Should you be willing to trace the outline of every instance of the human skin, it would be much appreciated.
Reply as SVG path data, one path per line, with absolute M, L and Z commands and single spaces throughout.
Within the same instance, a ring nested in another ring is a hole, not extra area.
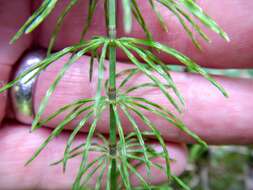
M 249 144 L 253 142 L 252 116 L 253 104 L 251 97 L 253 90 L 253 82 L 249 79 L 237 79 L 225 77 L 215 77 L 218 81 L 229 93 L 229 98 L 224 98 L 208 81 L 197 75 L 186 73 L 172 73 L 173 77 L 184 97 L 186 104 L 182 115 L 179 115 L 188 127 L 209 143 L 214 144 Z M 60 158 L 69 132 L 65 132 L 52 142 L 30 166 L 24 168 L 24 163 L 32 154 L 61 118 L 53 121 L 43 128 L 31 134 L 29 132 L 29 125 L 23 125 L 14 120 L 9 111 L 11 105 L 5 92 L 0 97 L 0 118 L 1 122 L 0 135 L 0 189 L 8 190 L 23 189 L 70 189 L 79 163 L 78 159 L 71 161 L 66 174 L 62 174 L 62 166 L 48 167 L 51 162 Z M 169 27 L 169 34 L 162 31 L 147 5 L 143 2 L 141 7 L 156 40 L 171 46 L 191 57 L 203 66 L 219 68 L 253 68 L 253 39 L 251 35 L 253 31 L 253 17 L 252 13 L 253 2 L 249 0 L 213 0 L 211 1 L 200 1 L 201 5 L 222 27 L 227 32 L 231 39 L 231 43 L 226 43 L 215 34 L 208 31 L 213 42 L 212 44 L 203 44 L 204 52 L 200 52 L 195 49 L 176 19 L 162 10 Z M 35 45 L 43 48 L 47 47 L 48 41 L 53 28 L 56 17 L 67 1 L 61 1 L 56 9 L 41 27 L 34 34 L 23 37 L 12 46 L 7 43 L 32 12 L 31 7 L 36 6 L 31 4 L 31 0 L 13 1 L 0 0 L 0 80 L 2 85 L 10 79 L 14 70 L 14 65 L 23 52 Z M 73 65 L 63 78 L 51 99 L 43 118 L 47 116 L 60 106 L 81 97 L 90 97 L 95 91 L 95 82 L 89 83 L 88 78 L 88 56 L 85 56 Z M 150 115 L 166 140 L 171 155 L 176 161 L 172 162 L 172 169 L 175 174 L 181 174 L 186 164 L 186 151 L 182 143 L 193 142 L 190 138 L 161 119 Z M 64 32 L 60 33 L 54 50 L 58 50 L 78 41 L 85 12 L 86 5 L 83 0 L 66 19 L 64 26 Z M 39 103 L 47 88 L 54 78 L 61 65 L 66 61 L 68 56 L 57 61 L 44 72 L 39 77 L 35 93 L 35 110 L 38 109 Z M 102 6 L 99 6 L 87 38 L 99 33 L 104 34 L 104 25 L 101 20 Z M 157 90 L 144 97 L 156 100 L 160 104 L 167 106 L 167 102 Z M 164 175 L 157 171 L 153 171 L 152 183 L 160 182 L 166 179 Z M 120 53 L 117 65 L 119 69 L 130 67 L 130 64 L 126 64 L 124 56 Z M 134 21 L 133 31 L 129 36 L 144 37 L 143 33 Z M 104 124 L 108 123 L 106 115 L 99 124 L 98 131 L 106 133 L 108 129 Z M 87 130 L 85 126 L 83 133 L 78 138 L 76 143 L 83 141 Z M 176 63 L 174 60 L 163 55 L 160 57 L 168 63 Z M 147 79 L 143 75 L 133 82 L 139 83 Z M 122 24 L 119 23 L 118 35 L 123 36 Z M 124 119 L 125 130 L 130 131 L 128 123 Z M 75 120 L 68 128 L 74 128 Z M 96 72 L 93 81 L 96 81 Z M 144 171 L 141 167 L 138 171 Z M 119 21 L 121 16 L 119 12 Z M 141 125 L 141 129 L 145 128 Z M 92 155 L 91 158 L 97 155 Z

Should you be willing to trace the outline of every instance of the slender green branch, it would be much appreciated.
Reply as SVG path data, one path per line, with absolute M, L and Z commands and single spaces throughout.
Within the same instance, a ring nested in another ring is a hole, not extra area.
M 116 125 L 116 121 L 115 114 L 113 110 L 113 105 L 115 104 L 116 100 L 116 46 L 112 43 L 110 43 L 109 50 L 109 83 L 108 94 L 110 103 L 109 107 L 110 111 L 110 128 L 109 132 L 110 136 L 110 148 L 111 162 L 111 166 L 110 177 L 111 185 L 110 189 L 112 190 L 116 190 L 117 188 L 117 168 L 116 159 L 115 157 L 117 152 L 117 148 Z M 108 0 L 108 35 L 111 41 L 112 42 L 113 42 L 116 37 L 116 0 Z

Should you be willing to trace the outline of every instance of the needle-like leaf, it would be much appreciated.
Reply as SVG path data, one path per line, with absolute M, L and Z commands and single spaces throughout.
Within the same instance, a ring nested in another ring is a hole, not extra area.
M 108 167 L 106 179 L 107 183 L 106 184 L 106 190 L 111 190 L 111 182 L 110 178 L 111 174 L 112 163 L 109 159 L 108 163 Z
M 196 48 L 200 49 L 201 51 L 201 47 L 199 43 L 196 39 L 193 33 L 189 27 L 187 25 L 184 20 L 181 16 L 177 11 L 174 5 L 174 4 L 168 2 L 168 0 L 158 0 L 158 1 L 170 10 L 177 18 L 181 24 L 188 35 L 191 39 Z
M 148 190 L 151 190 L 151 187 L 150 186 L 141 175 L 131 164 L 128 164 L 127 166 L 130 170 L 140 181 L 143 185 L 144 188 Z
M 45 59 L 38 63 L 32 66 L 28 69 L 23 72 L 13 80 L 11 81 L 1 88 L 0 89 L 0 93 L 1 93 L 10 88 L 22 79 L 28 75 L 29 75 L 32 73 L 34 74 L 25 81 L 28 82 L 31 78 L 35 76 L 43 70 L 49 65 L 56 60 L 60 58 L 65 55 L 71 51 L 75 48 L 79 48 L 79 46 L 72 46 L 70 47 L 65 48 L 61 51 L 51 55 Z
M 129 104 L 126 104 L 127 107 L 137 114 L 144 123 L 150 128 L 161 145 L 163 149 L 165 161 L 166 163 L 166 173 L 169 180 L 171 178 L 170 161 L 170 157 L 165 143 L 160 133 L 150 120 L 140 111 Z
M 53 47 L 55 43 L 57 37 L 62 27 L 62 26 L 64 19 L 66 16 L 71 10 L 78 1 L 79 0 L 70 0 L 70 1 L 66 7 L 61 13 L 57 20 L 57 22 L 55 26 L 49 42 L 47 53 L 47 55 L 50 55 Z
M 80 185 L 82 177 L 84 174 L 83 168 L 85 168 L 87 164 L 88 154 L 90 150 L 90 147 L 92 142 L 92 138 L 94 134 L 95 130 L 97 126 L 97 123 L 100 118 L 102 113 L 106 106 L 105 101 L 100 101 L 98 107 L 97 112 L 95 116 L 96 116 L 89 129 L 88 136 L 87 134 L 86 142 L 83 147 L 82 159 L 79 170 L 77 176 L 73 185 L 73 190 L 77 190 L 82 186 Z
M 127 47 L 131 49 L 137 53 L 148 65 L 162 77 L 165 79 L 168 84 L 169 85 L 170 85 L 182 104 L 184 105 L 184 102 L 182 97 L 176 87 L 176 86 L 168 72 L 163 68 L 165 67 L 163 63 L 149 51 L 142 50 L 142 49 L 134 45 L 128 44 L 126 44 L 126 48 Z M 157 65 L 152 61 L 155 60 L 158 65 Z M 172 99 L 171 97 L 171 101 L 173 101 Z
M 108 163 L 108 159 L 106 159 L 104 164 L 103 165 L 101 169 L 100 175 L 98 176 L 97 181 L 95 186 L 95 190 L 100 190 L 102 185 L 102 182 L 106 168 Z
M 131 102 L 131 104 L 144 109 L 153 113 L 160 117 L 164 118 L 164 119 L 173 124 L 173 125 L 181 130 L 190 136 L 195 140 L 201 145 L 207 148 L 207 144 L 197 135 L 186 127 L 183 122 L 178 119 L 179 118 L 173 117 L 175 118 L 170 118 L 167 113 L 159 110 L 153 109 L 140 103 L 135 102 Z
M 79 100 L 72 102 L 74 103 L 67 104 L 64 106 L 60 108 L 49 116 L 41 121 L 40 123 L 39 121 L 38 128 L 39 128 L 44 125 L 46 124 L 53 119 L 58 116 L 62 113 L 70 109 L 74 109 L 73 110 L 80 106 L 82 106 L 95 100 L 91 99 L 81 99 L 83 100 Z
M 219 84 L 203 69 L 192 60 L 186 56 L 179 52 L 174 49 L 160 43 L 154 41 L 138 39 L 134 38 L 122 38 L 121 40 L 125 41 L 126 42 L 130 42 L 134 44 L 142 45 L 150 47 L 158 50 L 159 51 L 164 52 L 169 55 L 174 57 L 184 64 L 189 68 L 194 71 L 200 74 L 204 77 L 209 81 L 221 91 L 223 95 L 227 97 L 228 95 L 223 87 Z
M 174 175 L 173 174 L 172 179 L 184 190 L 191 190 L 191 188 L 187 185 L 178 177 Z
M 157 6 L 155 4 L 154 0 L 149 0 L 149 2 L 158 19 L 161 26 L 165 32 L 168 32 L 168 29 L 166 24 L 161 14 L 157 8 Z
M 211 29 L 218 34 L 227 41 L 230 41 L 228 36 L 217 24 L 217 23 L 204 12 L 201 7 L 200 7 L 192 0 L 180 0 L 180 1 L 185 7 L 186 8 L 207 27 Z
M 146 146 L 144 142 L 144 139 L 143 139 L 141 131 L 140 131 L 138 126 L 135 120 L 131 115 L 127 109 L 122 103 L 120 106 L 126 116 L 130 122 L 132 126 L 135 131 L 139 142 L 141 147 L 142 147 L 143 155 L 144 153 L 144 158 L 146 162 L 145 165 L 146 163 L 147 172 L 149 176 L 150 174 L 150 168 L 151 164 L 150 163 L 151 161 L 149 160 L 147 151 Z
M 181 110 L 178 105 L 174 99 L 167 91 L 166 87 L 162 84 L 160 80 L 153 75 L 151 71 L 145 68 L 131 52 L 120 42 L 118 41 L 116 42 L 120 49 L 121 48 L 127 56 L 141 71 L 157 85 L 161 91 L 169 101 L 176 109 L 179 112 L 181 112 Z
M 24 33 L 27 34 L 33 31 L 51 12 L 54 8 L 58 0 L 44 0 L 44 1 L 41 5 L 35 12 L 25 23 L 19 30 L 11 40 L 10 42 L 11 44 L 13 43 L 23 35 Z
M 156 89 L 154 88 L 159 88 L 159 86 L 153 83 L 141 83 L 143 84 L 139 84 L 131 87 L 127 89 L 126 90 L 124 93 L 125 94 L 130 94 L 128 93 L 132 92 L 136 90 L 139 90 L 145 88 L 151 88 Z M 170 88 L 170 86 L 165 84 L 164 85 L 165 87 Z
M 54 81 L 50 86 L 40 104 L 37 114 L 36 114 L 33 122 L 32 125 L 31 131 L 33 131 L 36 129 L 40 119 L 48 103 L 49 99 L 56 88 L 58 84 L 62 78 L 65 74 L 65 73 L 69 68 L 72 64 L 73 64 L 83 55 L 90 50 L 98 47 L 102 42 L 100 41 L 96 41 L 94 42 L 92 41 L 86 45 L 88 46 L 86 47 L 75 54 L 71 54 L 73 55 L 70 57 L 68 62 L 64 64 L 63 68 L 60 71 L 56 77 Z
M 91 178 L 97 171 L 100 167 L 102 167 L 103 164 L 104 166 L 104 160 L 100 160 L 97 165 L 98 166 L 93 166 L 93 167 L 90 172 L 86 175 L 81 186 L 81 187 L 85 188 L 87 185 L 87 184 Z
M 98 107 L 100 103 L 102 96 L 102 82 L 104 78 L 104 62 L 107 50 L 107 49 L 109 42 L 110 41 L 106 41 L 104 44 L 102 51 L 102 53 L 99 61 L 98 72 L 98 76 L 97 89 L 95 99 L 95 105 L 94 109 L 95 111 L 95 115 L 96 115 L 99 108 Z
M 92 106 L 89 106 L 75 110 L 74 111 L 69 113 L 63 121 L 57 126 L 56 127 L 51 133 L 48 137 L 40 146 L 33 155 L 26 163 L 26 165 L 30 164 L 40 153 L 45 147 L 52 139 L 60 134 L 66 125 L 74 119 L 79 115 L 84 112 L 92 108 Z
M 88 163 L 86 167 L 84 169 L 83 167 L 83 172 L 85 175 L 88 170 L 89 172 L 89 169 L 92 169 L 90 173 L 86 176 L 86 178 L 90 178 L 97 170 L 103 163 L 104 159 L 106 159 L 105 155 L 102 155 L 98 157 L 93 160 L 92 162 Z M 87 184 L 85 182 L 88 182 L 88 180 L 84 180 L 84 183 L 78 190 L 81 189 L 83 189 L 83 186 Z M 98 165 L 94 167 L 94 166 L 97 162 L 98 164 Z
M 98 61 L 98 54 L 97 49 L 95 50 L 93 50 L 91 54 L 90 61 L 89 76 L 89 81 L 91 82 L 93 77 L 94 63 L 95 56 L 96 57 Z
M 71 145 L 75 137 L 80 130 L 85 124 L 92 115 L 93 113 L 93 111 L 91 111 L 84 117 L 83 118 L 75 128 L 71 134 L 67 142 L 66 147 L 64 152 L 63 167 L 63 171 L 65 172 L 67 162 L 69 155 Z
M 116 106 L 113 106 L 113 110 L 115 117 L 116 123 L 118 130 L 118 131 L 120 138 L 120 155 L 122 167 L 122 172 L 125 174 L 122 177 L 124 176 L 123 182 L 124 180 L 126 188 L 127 189 L 131 190 L 131 186 L 129 178 L 129 176 L 127 168 L 128 161 L 127 160 L 127 152 L 126 147 L 125 136 L 120 119 Z
M 131 0 L 122 0 L 122 4 L 124 15 L 124 29 L 126 33 L 130 33 L 132 28 L 132 19 L 131 4 Z
M 92 19 L 94 15 L 97 5 L 98 0 L 89 0 L 88 13 L 88 17 L 87 15 L 86 21 L 83 28 L 80 39 L 80 41 L 82 41 L 89 28 L 91 24 Z
M 134 68 L 132 69 L 128 69 L 121 71 L 123 72 L 118 73 L 116 77 L 118 77 L 122 74 L 123 76 L 123 74 L 127 74 L 127 75 L 121 83 L 120 82 L 119 89 L 125 86 L 126 83 L 135 75 L 140 72 L 139 69 Z
M 151 52 L 148 50 L 143 50 L 152 61 L 157 64 L 161 67 L 162 73 L 165 73 L 163 74 L 168 76 L 163 76 L 167 79 L 166 80 L 171 87 L 178 98 L 182 104 L 183 106 L 184 104 L 184 99 L 182 95 L 181 94 L 178 89 L 169 72 L 170 69 L 169 69 L 168 65 L 167 65 L 164 63 L 156 56 Z
M 131 6 L 133 14 L 139 24 L 142 28 L 146 35 L 147 39 L 151 40 L 152 39 L 152 35 L 148 28 L 146 24 L 146 22 L 142 15 L 141 11 L 140 11 L 138 3 L 137 4 L 136 0 L 131 0 Z

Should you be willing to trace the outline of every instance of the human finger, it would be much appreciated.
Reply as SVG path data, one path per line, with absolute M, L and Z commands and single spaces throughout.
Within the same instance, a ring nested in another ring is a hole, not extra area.
M 188 128 L 197 134 L 210 144 L 243 144 L 252 143 L 253 136 L 252 123 L 252 119 L 253 102 L 251 101 L 251 96 L 253 89 L 253 81 L 249 79 L 242 79 L 217 76 L 215 78 L 226 90 L 229 94 L 229 98 L 223 97 L 221 93 L 205 79 L 198 75 L 187 73 L 172 73 L 173 78 L 185 100 L 185 107 L 182 114 L 178 114 L 178 117 L 182 119 Z M 89 98 L 94 96 L 96 91 L 96 85 L 97 73 L 94 72 L 93 80 L 89 83 L 89 57 L 83 57 L 73 65 L 69 69 L 56 89 L 55 93 L 51 97 L 48 104 L 42 119 L 44 119 L 62 106 L 66 104 L 82 98 Z M 35 110 L 38 110 L 39 105 L 46 91 L 54 79 L 56 74 L 67 60 L 69 56 L 65 56 L 61 60 L 57 61 L 39 76 L 35 92 Z M 144 111 L 143 113 L 155 124 L 166 140 L 186 142 L 193 142 L 190 138 L 178 129 L 163 119 L 160 118 Z M 159 90 L 151 89 L 153 90 L 141 90 L 134 95 L 146 98 L 166 107 L 174 113 L 175 111 Z M 103 133 L 108 133 L 108 116 L 105 112 L 97 129 Z M 139 75 L 129 81 L 129 85 L 135 85 L 147 82 L 149 79 L 143 75 Z M 65 114 L 63 114 L 45 125 L 53 127 L 65 118 Z M 122 122 L 127 133 L 131 131 L 131 125 L 127 118 L 122 115 Z M 71 129 L 80 121 L 80 117 L 69 124 L 65 129 Z M 117 66 L 119 70 L 128 68 L 131 66 L 118 62 Z M 141 130 L 148 130 L 142 122 L 138 121 Z M 84 131 L 88 130 L 84 127 Z
M 0 87 L 6 84 L 10 78 L 11 72 L 13 70 L 13 66 L 19 58 L 24 51 L 31 45 L 32 39 L 32 35 L 26 36 L 18 41 L 14 44 L 10 46 L 9 42 L 11 38 L 22 24 L 29 16 L 31 12 L 30 7 L 31 7 L 30 0 L 24 0 L 20 1 L 1 1 L 0 6 L 1 4 L 0 18 L 1 16 L 0 25 Z M 0 124 L 5 114 L 5 109 L 7 101 L 7 92 L 5 92 L 0 94 Z
M 23 37 L 14 44 L 10 45 L 9 43 L 14 34 L 16 33 L 19 28 L 31 14 L 31 7 L 30 0 L 23 0 L 21 1 L 1 1 L 1 9 L 0 14 L 1 18 L 0 23 L 0 65 L 12 65 L 18 60 L 20 56 L 26 49 L 30 47 L 32 40 L 32 35 L 27 35 Z
M 29 133 L 29 129 L 28 126 L 12 123 L 4 123 L 3 127 L 0 130 L 0 149 L 1 153 L 0 160 L 0 182 L 1 186 L 0 189 L 5 190 L 44 189 L 42 190 L 67 190 L 71 188 L 78 170 L 80 162 L 80 157 L 69 160 L 65 174 L 63 173 L 61 165 L 49 166 L 52 163 L 62 158 L 64 150 L 69 133 L 65 132 L 61 134 L 46 147 L 38 157 L 28 166 L 24 166 L 25 162 L 29 159 L 37 148 L 50 133 L 50 129 L 42 128 L 33 133 Z M 184 146 L 172 143 L 167 144 L 170 156 L 173 160 L 171 163 L 172 174 L 178 175 L 182 173 L 186 165 L 186 151 Z M 163 172 L 158 173 L 154 168 L 151 168 L 151 173 L 158 175 L 148 181 L 151 183 L 165 182 L 167 177 L 161 173 Z M 85 135 L 83 134 L 77 137 L 74 144 L 79 145 L 85 141 Z M 99 153 L 92 152 L 89 157 L 89 163 L 99 156 Z M 96 178 L 99 174 L 99 170 L 92 179 L 91 177 L 90 185 L 93 186 L 96 182 Z M 160 159 L 153 162 L 164 166 L 164 160 Z M 138 185 L 138 181 L 133 177 L 133 183 Z M 138 171 L 143 171 L 140 167 Z M 156 148 L 160 148 L 157 144 Z M 105 182 L 106 177 L 104 179 Z
M 208 30 L 201 26 L 207 33 L 212 41 L 212 44 L 208 44 L 200 40 L 203 50 L 202 52 L 196 49 L 175 16 L 174 16 L 166 9 L 158 7 L 164 17 L 169 29 L 168 33 L 162 30 L 157 19 L 148 2 L 139 0 L 140 9 L 151 32 L 154 36 L 154 40 L 161 42 L 176 49 L 197 61 L 200 65 L 208 67 L 225 68 L 253 68 L 253 57 L 252 53 L 253 49 L 253 40 L 252 36 L 253 20 L 252 14 L 253 2 L 249 0 L 245 1 L 241 0 L 225 1 L 216 0 L 208 1 L 198 1 L 200 5 L 228 34 L 231 40 L 230 43 L 225 42 L 216 34 Z M 66 19 L 63 25 L 63 29 L 59 34 L 58 39 L 55 45 L 55 50 L 58 50 L 70 45 L 79 41 L 80 36 L 87 13 L 88 1 L 80 1 L 69 14 Z M 54 28 L 57 17 L 62 10 L 67 5 L 68 1 L 61 1 L 53 12 L 45 22 L 40 26 L 38 34 L 41 37 L 36 39 L 40 45 L 46 48 L 48 44 L 51 34 Z M 97 10 L 95 13 L 90 29 L 86 36 L 86 39 L 90 39 L 93 35 L 106 35 L 104 19 L 100 18 L 104 16 L 103 3 L 98 3 Z M 130 36 L 140 38 L 145 38 L 145 35 L 141 28 L 136 21 L 133 21 L 133 31 L 129 34 L 125 34 L 123 30 L 123 12 L 122 7 L 119 3 L 118 10 L 118 25 L 117 32 L 118 36 Z M 163 54 L 158 54 L 166 63 L 178 63 L 177 61 Z M 123 54 L 118 54 L 118 59 L 124 59 Z M 196 39 L 200 39 L 196 34 Z
M 3 87 L 7 82 L 8 81 L 11 69 L 10 67 L 6 65 L 1 65 L 0 63 L 0 87 Z M 0 124 L 1 122 L 4 117 L 6 108 L 7 100 L 7 92 L 4 92 L 0 94 Z

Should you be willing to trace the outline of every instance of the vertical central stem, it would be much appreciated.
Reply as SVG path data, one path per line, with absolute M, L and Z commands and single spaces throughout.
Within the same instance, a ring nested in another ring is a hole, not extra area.
M 116 190 L 117 188 L 117 172 L 116 157 L 117 149 L 116 144 L 117 140 L 116 133 L 116 124 L 115 115 L 113 109 L 113 104 L 115 103 L 116 99 L 116 48 L 114 44 L 115 43 L 110 43 L 109 50 L 109 85 L 108 94 L 110 102 L 110 132 L 109 130 L 110 138 L 110 154 L 112 159 L 111 160 L 111 172 L 110 170 L 111 177 L 110 175 L 111 190 Z M 108 13 L 108 34 L 109 38 L 113 41 L 116 37 L 116 0 L 108 0 L 108 4 L 107 6 L 108 10 L 107 15 Z

